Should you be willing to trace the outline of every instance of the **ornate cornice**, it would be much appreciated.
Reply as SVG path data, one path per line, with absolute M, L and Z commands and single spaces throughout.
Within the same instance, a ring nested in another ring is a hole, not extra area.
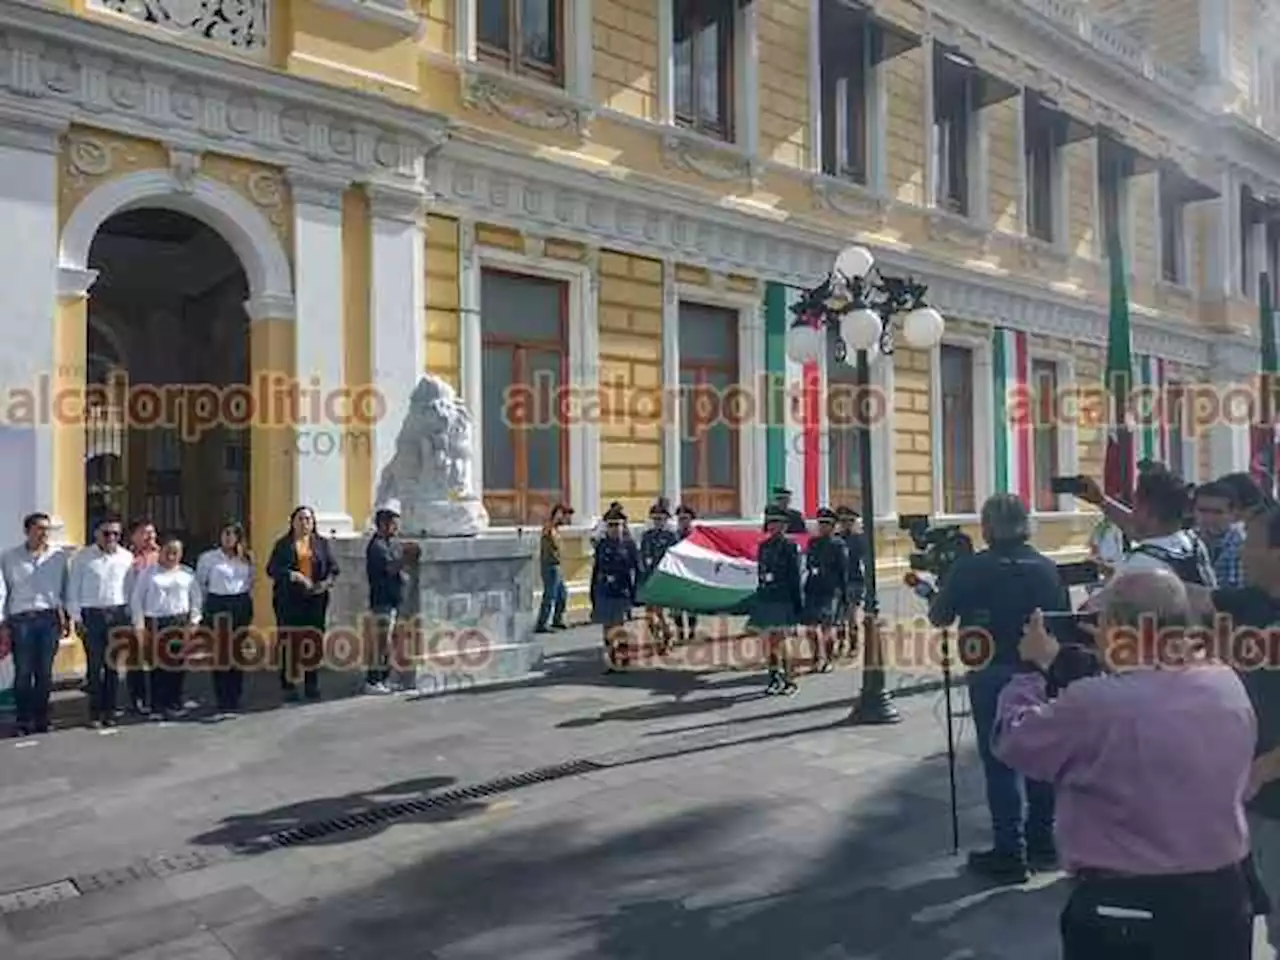
M 80 122 L 162 141 L 188 151 L 230 153 L 282 166 L 342 171 L 356 177 L 377 177 L 416 181 L 421 175 L 424 155 L 447 139 L 448 122 L 440 116 L 392 104 L 384 99 L 315 84 L 252 64 L 234 61 L 172 44 L 168 40 L 116 29 L 52 9 L 6 0 L 0 0 L 0 108 L 50 122 Z
M 662 188 L 629 183 L 459 141 L 451 144 L 430 165 L 429 178 L 440 208 L 468 220 L 482 220 L 646 256 L 800 285 L 812 285 L 828 272 L 833 256 L 848 239 L 727 209 L 699 205 Z M 912 275 L 930 285 L 930 301 L 950 317 L 1007 325 L 1033 333 L 1102 345 L 1108 332 L 1106 304 L 1064 294 L 1033 281 L 981 274 L 958 265 L 930 259 L 915 251 L 870 244 L 886 271 Z M 1166 315 L 1134 316 L 1135 349 L 1202 369 L 1209 365 L 1212 335 Z

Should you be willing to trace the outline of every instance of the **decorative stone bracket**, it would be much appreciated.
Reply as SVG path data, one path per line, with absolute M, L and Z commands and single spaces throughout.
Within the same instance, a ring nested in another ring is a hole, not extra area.
M 815 208 L 829 211 L 860 220 L 871 219 L 877 229 L 884 229 L 887 225 L 893 204 L 889 198 L 852 182 L 825 176 L 815 176 L 810 183 Z
M 716 142 L 704 137 L 683 131 L 669 130 L 663 134 L 661 148 L 663 163 L 667 168 L 684 170 L 717 182 L 728 182 L 738 180 L 756 182 L 761 172 L 759 166 L 736 145 Z
M 995 235 L 988 225 L 977 222 L 969 218 L 940 209 L 931 209 L 926 215 L 928 235 L 931 240 L 942 242 L 953 242 L 963 244 L 977 244 L 983 256 L 990 254 Z
M 353 17 L 388 27 L 400 33 L 421 39 L 425 32 L 426 25 L 425 21 L 406 0 L 316 0 L 317 4 Z
M 506 75 L 491 73 L 474 64 L 470 64 L 460 73 L 462 101 L 466 107 L 485 111 L 521 126 L 544 131 L 568 131 L 584 138 L 588 136 L 590 122 L 593 117 L 592 108 L 563 92 L 550 89 Z

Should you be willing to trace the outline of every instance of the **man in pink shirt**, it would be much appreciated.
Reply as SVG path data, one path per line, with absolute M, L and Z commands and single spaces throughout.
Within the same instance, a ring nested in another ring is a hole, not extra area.
M 1053 783 L 1057 794 L 1057 850 L 1077 885 L 1060 919 L 1065 960 L 1250 960 L 1252 949 L 1252 901 L 1243 863 L 1250 849 L 1243 805 L 1256 743 L 1256 719 L 1241 681 L 1229 666 L 1206 659 L 1183 634 L 1193 615 L 1186 588 L 1171 570 L 1152 569 L 1119 574 L 1106 593 L 1098 624 L 1097 670 L 1079 669 L 1089 655 L 1079 648 L 1061 648 L 1037 613 L 1028 626 L 1021 645 L 1022 658 L 1039 669 L 1016 676 L 1001 694 L 992 747 L 1003 762 L 1028 777 Z

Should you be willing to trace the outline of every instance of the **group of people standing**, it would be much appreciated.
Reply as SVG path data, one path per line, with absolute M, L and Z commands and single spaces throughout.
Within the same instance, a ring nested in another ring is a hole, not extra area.
M 857 648 L 856 615 L 863 599 L 865 546 L 857 512 L 846 507 L 837 511 L 824 507 L 816 512 L 817 530 L 802 550 L 789 536 L 810 532 L 802 513 L 791 507 L 791 491 L 778 487 L 765 513 L 764 534 L 757 558 L 758 586 L 750 604 L 748 627 L 764 637 L 769 668 L 767 692 L 777 695 L 796 691 L 789 642 L 798 627 L 808 628 L 816 671 L 829 671 L 838 657 Z M 611 504 L 593 538 L 594 554 L 591 581 L 592 621 L 602 627 L 606 673 L 624 669 L 631 664 L 633 638 L 627 625 L 638 602 L 640 587 L 658 570 L 667 552 L 693 532 L 696 511 L 683 504 L 673 512 L 667 499 L 661 497 L 650 509 L 650 524 L 636 543 L 621 503 Z M 560 569 L 559 530 L 572 516 L 571 508 L 557 507 L 543 532 L 542 561 L 544 591 L 537 630 L 564 629 L 565 588 Z M 645 605 L 646 630 L 662 654 L 674 643 L 692 641 L 697 631 L 697 612 Z
M 255 660 L 244 648 L 254 616 L 255 563 L 240 522 L 228 522 L 220 530 L 218 545 L 200 554 L 193 568 L 184 562 L 184 543 L 176 535 L 158 536 L 154 522 L 138 518 L 126 530 L 119 516 L 105 515 L 97 519 L 91 545 L 74 552 L 51 542 L 49 515 L 35 512 L 24 519 L 24 542 L 0 555 L 0 625 L 13 656 L 16 733 L 23 736 L 49 730 L 53 666 L 61 639 L 73 634 L 82 642 L 87 666 L 85 682 L 92 726 L 112 728 L 123 715 L 174 720 L 186 716 L 197 704 L 184 699 L 185 679 L 197 656 L 207 657 L 217 714 L 231 717 L 242 709 L 245 665 Z M 286 700 L 320 699 L 318 675 L 330 591 L 340 572 L 327 539 L 316 533 L 314 512 L 301 505 L 290 516 L 289 530 L 275 542 L 264 571 L 272 584 L 281 687 Z M 211 644 L 193 644 L 193 628 L 203 624 Z M 119 676 L 123 671 L 126 699 L 119 704 Z

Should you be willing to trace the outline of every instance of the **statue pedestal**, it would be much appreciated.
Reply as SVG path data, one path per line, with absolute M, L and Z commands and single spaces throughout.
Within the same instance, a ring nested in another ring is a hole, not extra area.
M 539 668 L 543 652 L 534 631 L 536 612 L 533 605 L 537 532 L 523 535 L 486 535 L 462 538 L 405 538 L 405 542 L 417 544 L 420 552 L 416 564 L 410 564 L 402 621 L 413 626 L 404 633 L 411 647 L 399 658 L 405 669 L 393 672 L 392 681 L 414 686 L 423 695 L 446 693 L 482 685 L 523 678 Z M 364 622 L 368 613 L 368 591 L 363 554 L 368 538 L 343 539 L 337 543 L 342 574 L 334 593 L 330 626 L 354 627 Z

